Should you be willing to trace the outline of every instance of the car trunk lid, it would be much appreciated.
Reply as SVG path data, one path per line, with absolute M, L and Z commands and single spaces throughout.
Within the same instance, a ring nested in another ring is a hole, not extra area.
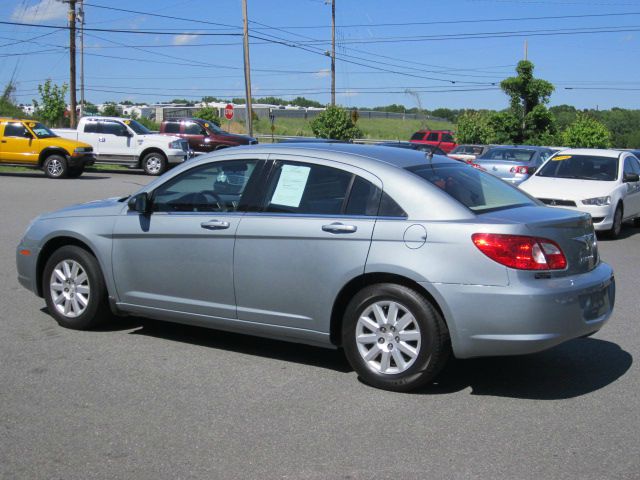
M 567 268 L 563 271 L 568 274 L 576 274 L 591 271 L 599 262 L 599 258 L 596 238 L 591 219 L 589 214 L 548 207 L 522 207 L 493 212 L 481 215 L 488 220 L 509 223 L 519 223 L 526 227 L 529 235 L 553 240 L 560 246 L 567 260 Z

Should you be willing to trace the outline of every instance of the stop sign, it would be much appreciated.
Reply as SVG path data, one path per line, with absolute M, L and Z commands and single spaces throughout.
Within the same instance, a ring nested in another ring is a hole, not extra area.
M 230 120 L 233 118 L 234 114 L 234 108 L 232 104 L 227 104 L 224 110 L 224 114 L 226 119 Z

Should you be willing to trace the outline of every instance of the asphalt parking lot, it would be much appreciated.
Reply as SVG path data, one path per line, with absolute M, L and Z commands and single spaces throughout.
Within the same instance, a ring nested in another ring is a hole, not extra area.
M 640 230 L 627 226 L 621 240 L 600 242 L 600 255 L 616 269 L 617 304 L 609 324 L 594 337 L 576 340 L 536 355 L 451 362 L 438 384 L 411 395 L 378 391 L 359 382 L 341 352 L 135 318 L 121 319 L 102 331 L 83 332 L 61 329 L 46 312 L 44 300 L 23 289 L 16 280 L 15 248 L 29 221 L 38 214 L 74 203 L 130 193 L 153 179 L 142 174 L 99 171 L 74 180 L 47 180 L 42 173 L 0 173 L 0 416 L 0 479 L 205 478 L 368 479 L 377 478 L 589 478 L 640 478 L 640 375 L 632 363 L 640 354 Z

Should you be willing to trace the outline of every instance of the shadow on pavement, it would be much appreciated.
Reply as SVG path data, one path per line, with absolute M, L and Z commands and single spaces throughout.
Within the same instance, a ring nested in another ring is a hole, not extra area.
M 83 175 L 77 178 L 69 179 L 70 178 L 58 179 L 51 179 L 47 177 L 41 172 L 0 172 L 0 177 L 31 178 L 40 178 L 44 180 L 51 181 L 74 181 L 95 180 L 99 180 L 111 178 L 108 176 L 93 175 L 94 172 L 88 172 L 93 174 L 89 176 Z M 95 171 L 95 173 L 110 173 L 103 171 Z
M 233 333 L 199 327 L 135 318 L 141 328 L 135 330 L 129 333 L 137 335 L 143 335 L 212 348 L 235 352 L 260 357 L 264 357 L 333 370 L 344 373 L 353 371 L 341 350 L 334 350 Z M 133 328 L 129 326 L 124 328 Z
M 614 343 L 592 338 L 584 338 L 571 341 L 547 351 L 531 355 L 507 357 L 498 357 L 464 360 L 453 360 L 444 370 L 436 383 L 419 392 L 426 395 L 454 393 L 470 387 L 472 395 L 485 395 L 516 398 L 544 400 L 557 400 L 577 397 L 601 389 L 614 382 L 628 371 L 633 362 L 633 357 Z

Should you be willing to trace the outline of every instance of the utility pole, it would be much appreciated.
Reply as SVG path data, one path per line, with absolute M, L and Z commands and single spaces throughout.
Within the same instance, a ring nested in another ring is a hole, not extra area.
M 76 60 L 76 52 L 75 39 L 76 31 L 75 27 L 76 21 L 76 0 L 68 0 L 69 6 L 68 21 L 69 19 L 69 31 L 70 35 L 69 39 L 70 45 L 70 114 L 70 128 L 76 128 Z
M 332 41 L 331 64 L 331 105 L 335 107 L 335 0 L 331 0 L 332 16 Z
M 528 43 L 526 39 L 524 41 L 524 59 L 525 61 L 528 60 Z
M 244 65 L 246 106 L 245 113 L 247 134 L 253 137 L 252 120 L 251 83 L 250 76 L 249 44 L 248 31 L 247 0 L 242 0 L 243 16 L 244 44 Z
M 78 0 L 80 1 L 78 14 L 78 18 L 80 22 L 80 98 L 81 96 L 80 105 L 79 115 L 80 119 L 84 114 L 85 108 L 85 96 L 84 73 L 84 23 L 85 19 L 84 17 L 83 0 Z

